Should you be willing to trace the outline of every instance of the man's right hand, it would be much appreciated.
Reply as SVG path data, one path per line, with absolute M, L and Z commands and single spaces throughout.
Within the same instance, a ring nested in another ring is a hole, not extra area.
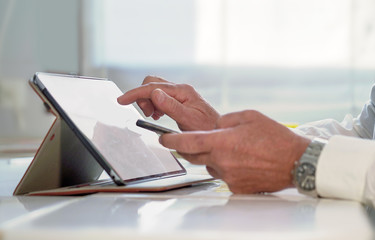
M 309 144 L 311 140 L 307 138 L 296 134 L 286 127 L 259 112 L 252 110 L 230 113 L 219 118 L 217 122 L 217 129 L 209 131 L 197 131 L 178 133 L 163 134 L 159 140 L 161 144 L 167 148 L 176 150 L 180 155 L 193 164 L 199 164 L 206 165 L 208 172 L 216 178 L 222 179 L 226 182 L 233 193 L 243 194 L 263 192 L 272 192 L 281 190 L 292 186 L 292 176 L 291 172 L 294 168 L 294 163 L 299 160 Z
M 211 130 L 215 128 L 217 120 L 220 116 L 217 111 L 204 100 L 195 90 L 192 86 L 185 84 L 175 84 L 158 77 L 147 76 L 144 80 L 141 86 L 127 92 L 118 98 L 118 102 L 123 105 L 131 104 L 135 101 L 147 117 L 151 115 L 153 119 L 157 120 L 165 114 L 167 115 L 176 121 L 180 129 L 184 131 L 203 130 Z

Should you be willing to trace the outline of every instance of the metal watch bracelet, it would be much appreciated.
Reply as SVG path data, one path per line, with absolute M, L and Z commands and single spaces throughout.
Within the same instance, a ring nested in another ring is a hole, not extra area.
M 318 160 L 321 153 L 327 141 L 319 138 L 316 138 L 312 140 L 299 160 L 295 162 L 294 170 L 292 172 L 293 179 L 293 183 L 296 187 L 300 193 L 311 196 L 316 197 L 318 196 L 316 188 L 316 172 Z

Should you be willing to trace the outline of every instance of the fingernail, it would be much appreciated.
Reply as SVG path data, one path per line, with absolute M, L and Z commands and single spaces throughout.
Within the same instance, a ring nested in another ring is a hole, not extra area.
M 162 103 L 164 101 L 165 97 L 163 92 L 161 91 L 163 90 L 157 89 L 154 90 L 156 95 L 156 100 L 160 103 Z
M 162 136 L 160 136 L 159 139 L 159 143 L 162 144 L 162 138 L 161 140 Z

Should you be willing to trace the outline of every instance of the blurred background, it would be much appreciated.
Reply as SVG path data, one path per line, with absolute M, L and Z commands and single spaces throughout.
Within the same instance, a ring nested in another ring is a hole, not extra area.
M 256 109 L 283 123 L 301 123 L 327 118 L 342 120 L 346 114 L 357 115 L 368 98 L 371 87 L 375 79 L 375 0 L 153 0 L 0 0 L 0 151 L 23 147 L 32 149 L 39 144 L 51 125 L 53 117 L 46 113 L 40 100 L 27 84 L 27 80 L 37 71 L 67 73 L 110 78 L 124 91 L 140 85 L 146 75 L 157 75 L 174 82 L 191 84 L 221 113 L 249 109 Z M 160 123 L 174 126 L 170 119 L 164 118 Z

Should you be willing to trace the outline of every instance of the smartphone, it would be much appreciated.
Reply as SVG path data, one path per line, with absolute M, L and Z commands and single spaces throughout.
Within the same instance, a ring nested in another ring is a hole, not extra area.
M 174 130 L 158 125 L 151 122 L 146 121 L 141 119 L 139 119 L 138 121 L 137 119 L 136 125 L 138 126 L 146 129 L 158 133 L 156 134 L 162 135 L 168 133 L 181 133 L 178 131 Z

